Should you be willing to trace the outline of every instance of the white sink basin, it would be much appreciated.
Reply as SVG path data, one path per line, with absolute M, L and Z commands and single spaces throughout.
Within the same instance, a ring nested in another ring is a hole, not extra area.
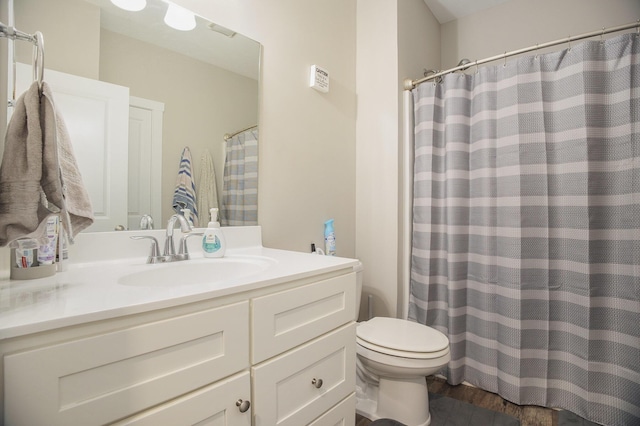
M 118 283 L 122 285 L 149 287 L 169 287 L 215 283 L 220 281 L 236 279 L 260 273 L 269 268 L 275 261 L 266 257 L 252 256 L 237 256 L 212 259 L 201 259 L 150 265 L 148 270 L 129 274 L 118 279 Z

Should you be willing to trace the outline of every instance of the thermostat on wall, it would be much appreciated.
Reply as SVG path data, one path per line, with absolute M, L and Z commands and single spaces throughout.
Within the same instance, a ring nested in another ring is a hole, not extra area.
M 310 87 L 321 92 L 326 93 L 329 91 L 329 72 L 326 70 L 316 65 L 312 65 L 310 72 Z

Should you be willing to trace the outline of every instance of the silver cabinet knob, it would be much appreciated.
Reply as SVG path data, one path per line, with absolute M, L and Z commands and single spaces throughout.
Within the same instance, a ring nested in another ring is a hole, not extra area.
M 321 388 L 323 384 L 323 380 L 322 379 L 318 379 L 314 378 L 311 383 L 315 388 Z
M 236 402 L 236 406 L 238 407 L 240 412 L 243 413 L 249 410 L 250 406 L 251 406 L 250 401 L 246 400 L 238 399 Z

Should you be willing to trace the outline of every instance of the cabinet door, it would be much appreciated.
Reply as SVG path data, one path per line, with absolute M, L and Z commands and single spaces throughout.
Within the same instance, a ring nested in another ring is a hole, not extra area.
M 355 426 L 356 397 L 354 392 L 352 394 L 330 410 L 317 419 L 312 422 L 309 426 Z
M 49 425 L 99 425 L 122 419 L 191 392 L 249 367 L 248 302 L 238 303 L 124 329 L 5 356 L 4 363 L 5 393 L 5 424 L 15 426 Z
M 252 368 L 254 392 L 254 410 L 255 426 L 272 426 L 276 425 L 299 426 L 308 424 L 355 391 L 355 324 L 351 323 L 333 332 Z
M 266 296 L 253 299 L 252 334 L 253 338 L 252 353 L 252 363 L 256 364 L 315 338 L 355 319 L 355 295 L 356 289 L 355 272 Z
M 160 425 L 187 426 L 195 425 L 200 426 L 251 426 L 251 413 L 249 400 L 250 396 L 250 375 L 247 371 L 193 392 L 183 397 L 178 398 L 158 407 L 135 416 L 113 424 L 113 426 L 156 426 Z M 356 416 L 352 412 L 352 417 Z

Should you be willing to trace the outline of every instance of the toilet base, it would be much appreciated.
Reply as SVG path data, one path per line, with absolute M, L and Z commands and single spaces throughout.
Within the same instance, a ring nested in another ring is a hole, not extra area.
M 409 379 L 398 379 L 379 377 L 379 385 L 367 383 L 358 376 L 356 392 L 356 412 L 361 415 L 373 421 L 383 418 L 389 418 L 411 426 L 430 426 L 430 420 L 428 392 L 425 377 L 421 377 Z

